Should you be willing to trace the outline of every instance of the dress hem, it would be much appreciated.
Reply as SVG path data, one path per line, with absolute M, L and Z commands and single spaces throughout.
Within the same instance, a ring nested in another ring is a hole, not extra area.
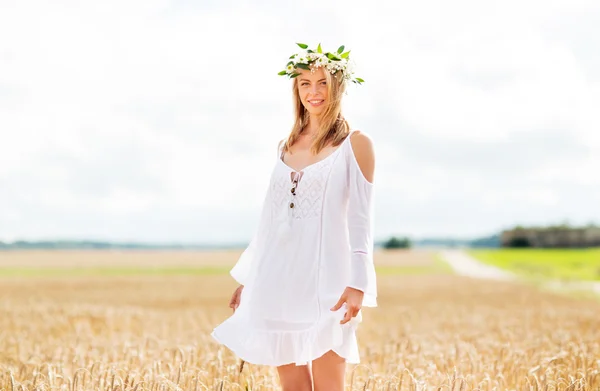
M 238 350 L 230 346 L 217 336 L 217 332 L 213 330 L 210 335 L 214 339 L 220 344 L 227 347 L 229 349 L 238 357 L 244 361 L 254 365 L 261 365 L 272 366 L 276 367 L 285 365 L 294 364 L 297 366 L 309 365 L 313 361 L 321 357 L 329 351 L 331 350 L 339 356 L 345 359 L 346 363 L 351 364 L 360 364 L 360 359 L 352 359 L 341 353 L 335 348 L 331 348 L 327 349 L 322 352 L 320 351 L 316 354 L 312 354 L 316 357 L 312 357 L 305 363 L 299 364 L 295 361 L 276 362 L 272 362 L 267 360 L 255 360 L 250 358 L 244 354 L 240 354 Z

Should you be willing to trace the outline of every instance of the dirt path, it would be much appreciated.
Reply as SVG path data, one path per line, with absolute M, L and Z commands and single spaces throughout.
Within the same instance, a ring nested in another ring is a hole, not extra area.
M 442 257 L 450 266 L 456 274 L 475 278 L 499 280 L 510 280 L 515 279 L 515 276 L 511 273 L 499 268 L 489 265 L 484 264 L 460 250 L 446 250 L 441 252 Z

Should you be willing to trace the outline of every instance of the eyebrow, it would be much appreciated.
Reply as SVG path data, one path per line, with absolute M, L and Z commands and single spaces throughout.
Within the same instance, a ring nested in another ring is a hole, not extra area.
M 300 81 L 309 81 L 310 83 L 310 80 L 306 79 L 300 79 Z M 321 81 L 326 80 L 326 78 L 321 78 L 323 79 L 318 80 L 318 82 Z

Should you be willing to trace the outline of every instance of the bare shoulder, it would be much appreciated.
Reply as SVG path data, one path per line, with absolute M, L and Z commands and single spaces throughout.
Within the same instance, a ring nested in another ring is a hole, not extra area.
M 373 142 L 370 136 L 364 132 L 356 131 L 351 136 L 350 141 L 353 153 L 360 169 L 363 175 L 367 181 L 372 183 L 373 181 L 375 165 L 375 154 Z
M 353 151 L 356 155 L 361 154 L 374 155 L 374 151 L 373 142 L 371 138 L 367 133 L 357 130 L 350 136 L 350 140 L 352 147 Z

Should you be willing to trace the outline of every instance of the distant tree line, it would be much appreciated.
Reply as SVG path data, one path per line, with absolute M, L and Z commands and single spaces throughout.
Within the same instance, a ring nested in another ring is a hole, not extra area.
M 392 236 L 380 243 L 380 247 L 387 249 L 403 248 L 422 247 L 469 247 L 492 248 L 500 247 L 500 234 L 496 234 L 488 236 L 474 239 L 440 238 L 428 238 L 413 240 L 405 236 Z
M 501 243 L 502 247 L 515 248 L 580 248 L 600 246 L 600 227 L 592 223 L 578 228 L 567 223 L 553 225 L 524 227 L 519 225 L 511 229 L 503 231 L 501 237 Z

